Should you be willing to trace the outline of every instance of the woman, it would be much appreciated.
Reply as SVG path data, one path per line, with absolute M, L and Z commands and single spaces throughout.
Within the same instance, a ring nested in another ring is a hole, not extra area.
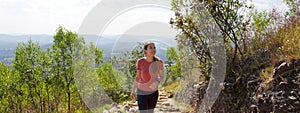
M 163 81 L 164 77 L 163 66 L 163 61 L 159 59 L 159 58 L 155 56 L 156 52 L 156 48 L 154 43 L 152 42 L 146 42 L 144 45 L 144 51 L 145 57 L 141 58 L 137 60 L 136 67 L 137 71 L 136 76 L 131 94 L 131 99 L 135 99 L 134 93 L 136 88 L 137 88 L 137 94 L 138 106 L 141 113 L 153 113 L 155 107 L 158 99 L 158 87 L 159 83 Z

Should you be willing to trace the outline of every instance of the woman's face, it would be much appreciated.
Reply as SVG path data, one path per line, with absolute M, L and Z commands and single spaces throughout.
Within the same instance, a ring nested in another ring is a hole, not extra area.
M 146 55 L 152 57 L 150 56 L 154 56 L 156 53 L 156 48 L 154 44 L 151 44 L 147 46 L 147 50 L 145 50 Z

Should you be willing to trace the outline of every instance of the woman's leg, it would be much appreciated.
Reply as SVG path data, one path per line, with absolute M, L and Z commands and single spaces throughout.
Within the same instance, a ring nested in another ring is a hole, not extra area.
M 149 109 L 149 100 L 150 102 L 149 97 L 151 95 L 138 95 L 138 105 L 140 112 L 141 113 L 153 113 L 153 110 Z
M 136 100 L 138 100 L 138 104 L 139 110 L 147 110 L 148 108 L 148 102 L 149 104 L 147 96 L 149 95 L 137 95 L 138 99 Z
M 140 93 L 141 95 L 138 94 L 137 97 L 138 95 L 138 105 L 140 112 L 141 113 L 153 113 L 158 99 L 158 91 L 156 91 L 150 94 L 149 93 L 146 95 L 145 95 L 146 93 L 142 91 L 140 90 L 137 92 L 142 92 L 144 93 Z
M 153 113 L 154 109 L 156 106 L 158 99 L 159 94 L 157 90 L 156 92 L 153 93 L 148 96 L 148 101 L 149 99 L 148 104 L 149 108 L 148 106 L 149 112 L 147 113 Z

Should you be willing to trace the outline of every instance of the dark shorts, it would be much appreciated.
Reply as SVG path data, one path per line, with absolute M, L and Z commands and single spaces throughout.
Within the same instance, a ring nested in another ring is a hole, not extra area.
M 138 89 L 137 98 L 138 96 L 138 104 L 139 110 L 150 110 L 155 108 L 158 98 L 159 93 L 157 92 L 159 91 L 149 92 L 148 92 Z

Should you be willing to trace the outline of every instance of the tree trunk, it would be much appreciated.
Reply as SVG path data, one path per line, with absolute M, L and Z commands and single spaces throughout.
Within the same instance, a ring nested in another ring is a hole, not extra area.
M 67 90 L 68 100 L 68 113 L 71 113 L 71 107 L 70 109 L 71 104 L 70 99 L 71 98 L 70 95 L 70 83 L 67 84 L 68 92 Z

